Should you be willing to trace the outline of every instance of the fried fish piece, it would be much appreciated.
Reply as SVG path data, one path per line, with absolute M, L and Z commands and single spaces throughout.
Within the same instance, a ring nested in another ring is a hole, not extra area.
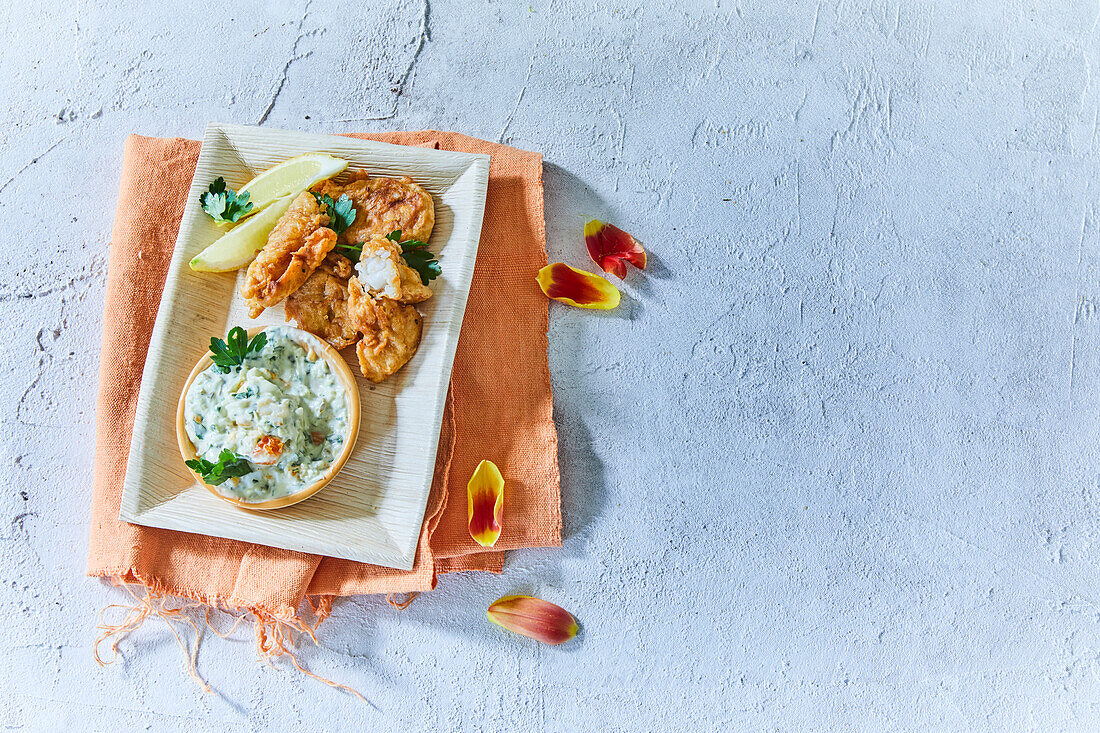
M 341 185 L 330 181 L 324 182 L 315 188 L 320 193 L 327 194 L 336 199 L 345 194 L 352 200 L 356 213 L 355 221 L 339 237 L 340 244 L 354 244 L 385 236 L 393 231 L 400 230 L 404 240 L 414 239 L 427 242 L 435 223 L 434 202 L 430 194 L 409 177 L 395 178 L 382 177 L 372 178 L 363 170 L 351 173 L 347 182 Z
M 379 237 L 363 243 L 361 257 L 355 268 L 358 279 L 366 291 L 373 296 L 383 296 L 404 303 L 418 303 L 432 297 L 432 290 L 423 284 L 418 273 L 406 264 L 399 244 L 383 237 Z
M 353 277 L 349 282 L 348 312 L 357 330 L 364 335 L 355 348 L 363 375 L 372 382 L 380 382 L 397 371 L 410 360 L 418 348 L 422 331 L 422 317 L 414 306 L 386 298 L 372 298 L 363 288 L 358 279 Z
M 318 269 L 326 272 L 335 277 L 345 280 L 349 279 L 354 273 L 354 266 L 351 260 L 347 257 L 332 250 L 326 257 Z
M 285 320 L 295 319 L 299 327 L 323 339 L 339 350 L 355 343 L 360 338 L 354 323 L 348 316 L 348 281 L 331 270 L 329 259 L 335 257 L 331 253 L 327 259 L 306 281 L 302 286 L 287 298 L 285 305 Z M 351 262 L 344 258 L 347 271 L 351 272 Z
M 250 317 L 254 318 L 298 289 L 321 263 L 337 243 L 337 234 L 326 226 L 329 222 L 329 216 L 322 212 L 314 196 L 308 192 L 303 192 L 292 203 L 288 210 L 277 222 L 266 243 L 249 266 L 239 292 L 248 301 Z
M 364 170 L 356 170 L 348 172 L 344 183 L 339 183 L 333 178 L 326 179 L 314 185 L 310 190 L 319 194 L 327 194 L 336 200 L 341 194 L 345 186 L 355 181 L 366 180 L 370 177 L 368 172 Z

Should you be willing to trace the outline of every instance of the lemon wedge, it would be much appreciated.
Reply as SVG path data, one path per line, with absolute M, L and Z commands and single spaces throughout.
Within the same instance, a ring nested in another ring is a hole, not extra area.
M 284 197 L 297 194 L 320 181 L 331 177 L 345 170 L 348 165 L 348 161 L 321 153 L 307 153 L 289 159 L 280 163 L 258 175 L 242 187 L 238 193 L 248 193 L 255 209 L 261 210 Z
M 287 210 L 299 191 L 276 200 L 258 213 L 243 221 L 211 244 L 189 262 L 192 270 L 204 272 L 225 272 L 238 269 L 250 263 L 259 250 L 266 244 L 268 236 L 275 226 L 278 220 Z

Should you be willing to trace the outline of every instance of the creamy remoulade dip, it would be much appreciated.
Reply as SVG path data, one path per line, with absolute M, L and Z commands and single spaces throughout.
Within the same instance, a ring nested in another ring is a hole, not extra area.
M 185 429 L 200 458 L 215 462 L 224 448 L 248 459 L 254 470 L 242 476 L 231 478 L 214 488 L 227 496 L 249 502 L 261 502 L 294 494 L 318 480 L 342 451 L 349 427 L 347 397 L 341 380 L 317 349 L 311 348 L 308 335 L 299 334 L 284 326 L 266 328 L 267 341 L 261 350 L 246 354 L 241 365 L 233 367 L 225 374 L 214 364 L 198 374 L 185 394 Z

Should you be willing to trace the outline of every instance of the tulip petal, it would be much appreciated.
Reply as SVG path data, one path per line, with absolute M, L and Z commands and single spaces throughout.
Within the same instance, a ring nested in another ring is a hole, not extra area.
M 579 270 L 562 263 L 553 263 L 541 269 L 536 279 L 540 287 L 547 296 L 561 302 L 581 308 L 610 310 L 617 307 L 620 301 L 620 293 L 614 285 L 600 276 Z
M 488 619 L 508 630 L 547 644 L 555 645 L 563 643 L 575 637 L 578 631 L 578 626 L 573 616 L 560 606 L 531 596 L 515 595 L 504 597 L 493 603 L 487 610 Z
M 468 524 L 470 533 L 473 539 L 484 547 L 493 547 L 501 534 L 503 501 L 504 480 L 497 466 L 491 461 L 483 460 L 478 465 L 468 483 Z
M 647 261 L 646 252 L 633 236 L 613 225 L 594 219 L 586 223 L 584 230 L 585 243 L 592 258 L 604 271 L 623 279 L 627 276 L 625 263 L 628 262 L 640 269 L 645 269 Z

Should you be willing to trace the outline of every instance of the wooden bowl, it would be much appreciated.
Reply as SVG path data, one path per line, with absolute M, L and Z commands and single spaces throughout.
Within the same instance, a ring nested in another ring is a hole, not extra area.
M 205 483 L 199 474 L 188 467 L 196 481 L 220 499 L 250 510 L 265 510 L 282 508 L 305 500 L 317 493 L 336 476 L 352 452 L 360 428 L 360 400 L 358 386 L 349 365 L 331 345 L 312 334 L 288 325 L 284 327 L 291 331 L 294 340 L 313 349 L 326 361 L 338 377 L 344 387 L 348 409 L 348 433 L 342 449 L 327 470 L 316 481 L 293 494 L 260 502 L 250 502 L 224 495 L 215 487 Z M 187 393 L 199 373 L 213 365 L 211 355 L 208 351 L 196 364 L 183 387 L 177 407 L 177 438 L 180 451 L 185 461 L 197 458 L 197 452 L 185 429 L 185 401 Z M 249 339 L 266 328 L 255 328 L 248 331 Z

